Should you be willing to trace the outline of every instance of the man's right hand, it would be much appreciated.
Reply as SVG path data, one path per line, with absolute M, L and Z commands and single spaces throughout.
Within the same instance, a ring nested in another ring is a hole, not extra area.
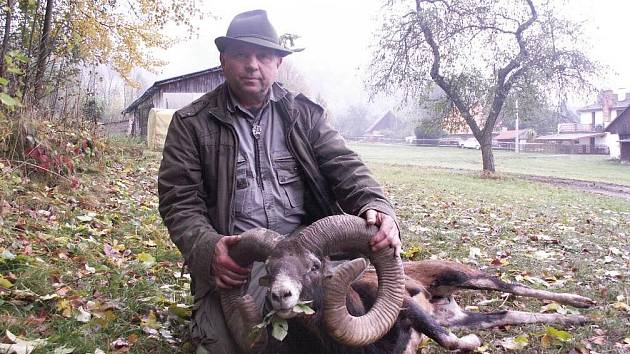
M 214 256 L 212 260 L 212 270 L 217 288 L 228 289 L 243 285 L 247 280 L 250 273 L 250 269 L 244 268 L 237 264 L 229 255 L 228 251 L 230 246 L 235 244 L 240 241 L 241 236 L 236 235 L 234 236 L 223 236 L 217 243 L 215 247 Z

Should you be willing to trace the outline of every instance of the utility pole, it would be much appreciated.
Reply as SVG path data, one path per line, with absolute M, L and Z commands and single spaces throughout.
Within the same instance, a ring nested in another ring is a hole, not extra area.
M 518 101 L 518 97 L 516 100 L 516 113 L 515 132 L 515 152 L 518 153 L 520 152 L 520 146 L 519 148 L 520 143 L 519 138 L 519 116 Z

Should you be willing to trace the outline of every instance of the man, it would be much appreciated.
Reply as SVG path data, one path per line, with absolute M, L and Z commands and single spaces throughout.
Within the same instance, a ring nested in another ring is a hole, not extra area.
M 242 268 L 227 255 L 229 247 L 238 242 L 242 232 L 255 227 L 265 227 L 285 235 L 324 216 L 345 213 L 363 216 L 368 224 L 379 225 L 379 230 L 370 241 L 374 250 L 392 246 L 399 253 L 400 241 L 393 208 L 386 199 L 381 188 L 355 153 L 348 149 L 340 135 L 331 127 L 323 109 L 300 94 L 294 95 L 275 83 L 283 57 L 293 52 L 280 45 L 278 37 L 264 10 L 256 10 L 239 14 L 232 21 L 225 36 L 216 38 L 215 43 L 220 52 L 220 60 L 226 82 L 190 105 L 176 112 L 170 125 L 164 149 L 158 184 L 161 214 L 173 240 L 182 253 L 190 270 L 195 303 L 191 329 L 193 338 L 202 342 L 198 352 L 223 353 L 237 353 L 238 349 L 225 326 L 217 295 L 218 288 L 236 287 L 264 272 L 264 267 Z M 265 293 L 253 280 L 248 290 L 259 302 Z

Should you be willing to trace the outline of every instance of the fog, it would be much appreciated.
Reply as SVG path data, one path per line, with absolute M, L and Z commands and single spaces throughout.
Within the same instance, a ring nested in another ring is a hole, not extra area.
M 295 44 L 306 49 L 302 52 L 290 55 L 286 59 L 303 74 L 314 96 L 321 95 L 333 113 L 343 113 L 350 105 L 367 103 L 368 96 L 363 83 L 373 43 L 374 34 L 378 27 L 379 11 L 382 1 L 360 1 L 356 0 L 288 1 L 283 0 L 263 1 L 234 0 L 218 2 L 201 1 L 214 17 L 199 23 L 200 30 L 198 38 L 181 41 L 167 51 L 159 53 L 160 57 L 170 62 L 152 79 L 158 80 L 201 70 L 219 65 L 218 55 L 213 39 L 224 34 L 232 17 L 239 12 L 255 9 L 265 9 L 279 34 L 294 33 L 303 37 Z M 604 72 L 602 81 L 596 84 L 601 88 L 630 88 L 630 67 L 627 62 L 630 53 L 627 44 L 630 33 L 625 18 L 630 11 L 630 0 L 574 0 L 568 1 L 556 0 L 567 16 L 584 23 L 586 34 L 585 43 L 589 43 L 590 55 L 609 68 Z M 381 98 L 371 107 L 378 116 L 394 106 L 397 100 Z M 172 35 L 179 33 L 171 29 L 167 32 Z M 587 102 L 575 102 L 576 106 Z

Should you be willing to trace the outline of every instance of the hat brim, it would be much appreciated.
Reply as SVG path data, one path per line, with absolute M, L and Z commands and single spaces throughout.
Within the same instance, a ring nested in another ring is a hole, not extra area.
M 267 40 L 255 37 L 239 37 L 235 38 L 231 37 L 222 36 L 215 39 L 215 43 L 219 51 L 219 52 L 223 52 L 230 43 L 238 42 L 252 44 L 263 47 L 273 49 L 277 51 L 281 57 L 294 53 L 293 51 L 274 43 Z

